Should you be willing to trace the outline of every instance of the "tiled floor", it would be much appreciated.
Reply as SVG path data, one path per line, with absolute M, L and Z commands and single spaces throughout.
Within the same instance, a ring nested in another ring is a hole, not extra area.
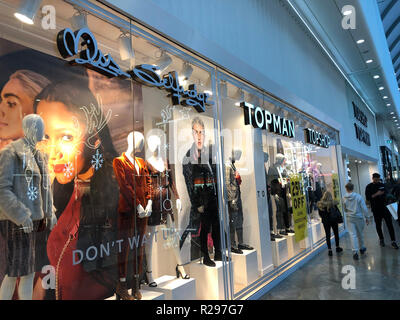
M 387 230 L 385 224 L 383 228 L 385 233 L 386 247 L 380 248 L 374 223 L 365 228 L 365 237 L 367 249 L 367 253 L 357 261 L 353 260 L 350 241 L 347 233 L 341 240 L 341 245 L 344 249 L 343 253 L 337 255 L 334 250 L 333 257 L 329 257 L 326 249 L 288 277 L 262 297 L 261 300 L 300 299 L 334 300 L 339 299 L 358 299 L 362 300 L 371 299 L 400 299 L 400 250 L 396 250 L 391 247 Z M 354 266 L 356 277 L 355 289 L 344 289 L 342 286 L 342 281 L 346 274 L 342 273 L 342 268 L 347 265 Z M 394 221 L 395 229 L 397 240 L 400 240 L 400 230 L 398 222 Z M 332 239 L 332 244 L 334 248 L 334 242 Z

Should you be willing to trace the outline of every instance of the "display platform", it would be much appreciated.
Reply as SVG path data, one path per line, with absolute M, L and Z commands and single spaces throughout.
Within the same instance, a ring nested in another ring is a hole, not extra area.
M 288 250 L 288 255 L 289 259 L 293 257 L 299 253 L 301 251 L 300 242 L 296 242 L 294 233 L 290 233 L 286 236 L 285 236 L 287 240 Z
M 165 294 L 161 292 L 152 291 L 144 289 L 140 289 L 141 295 L 142 293 L 142 299 L 140 300 L 165 300 Z M 116 300 L 116 295 L 114 295 L 110 297 L 104 300 Z M 132 295 L 132 291 L 131 289 L 128 291 L 130 295 L 131 293 Z
M 233 253 L 231 254 L 233 263 L 234 270 L 234 282 L 238 284 L 244 285 L 246 286 L 257 280 L 259 274 L 258 269 L 258 263 L 257 254 L 256 250 L 243 250 L 243 254 L 237 254 Z
M 223 265 L 221 261 L 215 261 L 217 267 L 209 267 L 203 264 L 199 261 L 190 264 L 190 269 L 191 275 L 197 279 L 202 279 L 196 285 L 196 289 L 197 299 L 206 300 L 221 300 L 225 299 L 224 291 L 223 270 Z M 226 264 L 232 264 L 231 261 Z
M 287 239 L 284 237 L 280 239 L 275 239 L 275 241 L 271 242 L 272 247 L 273 259 L 273 263 L 276 268 L 289 259 L 288 252 L 288 250 Z
M 324 236 L 322 231 L 323 229 L 323 227 L 322 222 L 314 220 L 311 224 L 312 234 L 314 244 L 315 243 L 321 239 Z
M 159 292 L 165 294 L 165 300 L 192 300 L 196 299 L 196 282 L 195 277 L 188 279 L 175 278 L 177 276 L 165 275 L 154 280 L 157 284 L 157 287 L 149 287 L 146 285 L 141 286 L 147 290 Z

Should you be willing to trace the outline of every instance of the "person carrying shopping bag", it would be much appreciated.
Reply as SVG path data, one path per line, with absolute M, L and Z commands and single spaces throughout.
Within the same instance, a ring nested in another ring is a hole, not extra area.
M 365 202 L 361 195 L 353 191 L 355 186 L 350 182 L 345 185 L 346 193 L 343 199 L 343 203 L 345 215 L 346 215 L 348 228 L 352 245 L 353 254 L 353 258 L 358 261 L 359 257 L 358 252 L 360 252 L 360 254 L 364 254 L 367 250 L 365 246 L 364 237 L 363 231 L 366 223 L 368 225 L 370 221 L 369 212 Z

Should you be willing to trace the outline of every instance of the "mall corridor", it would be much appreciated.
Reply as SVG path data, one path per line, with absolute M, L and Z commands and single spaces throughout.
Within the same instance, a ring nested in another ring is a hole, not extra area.
M 377 300 L 400 299 L 400 251 L 394 249 L 390 246 L 389 237 L 386 227 L 383 227 L 385 235 L 386 247 L 380 248 L 374 224 L 370 224 L 365 230 L 367 253 L 357 261 L 353 260 L 349 235 L 347 233 L 341 240 L 341 245 L 344 250 L 339 256 L 334 253 L 333 257 L 329 257 L 326 249 L 319 254 L 308 263 L 284 280 L 260 299 L 265 300 L 277 300 L 286 299 L 306 300 L 310 299 L 323 300 L 348 300 L 352 299 L 357 300 L 379 299 Z M 356 289 L 352 289 L 346 290 L 342 288 L 342 279 L 346 276 L 342 272 L 342 268 L 347 265 L 354 266 L 356 271 Z M 396 220 L 394 223 L 397 239 L 400 240 L 400 229 Z

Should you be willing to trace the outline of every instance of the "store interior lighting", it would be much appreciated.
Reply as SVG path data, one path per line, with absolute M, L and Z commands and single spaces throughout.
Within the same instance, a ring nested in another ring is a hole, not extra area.
M 14 16 L 19 20 L 24 23 L 28 24 L 33 25 L 36 14 L 40 7 L 42 0 L 22 0 L 17 12 L 14 13 Z
M 206 93 L 210 95 L 210 97 L 213 93 L 211 89 L 211 76 L 208 76 L 207 80 L 205 84 L 206 91 L 205 89 L 204 92 L 205 93 Z
M 156 71 L 159 75 L 168 68 L 168 67 L 172 62 L 172 58 L 164 51 L 162 51 L 161 55 L 157 60 L 155 63 L 160 69 Z
M 119 48 L 120 56 L 121 60 L 125 61 L 128 60 L 132 60 L 135 58 L 135 54 L 133 49 L 131 40 L 129 36 L 123 33 L 122 33 L 120 37 L 118 39 Z
M 85 28 L 88 28 L 87 19 L 87 14 L 86 12 L 82 10 L 76 9 L 75 13 L 74 14 L 70 19 L 70 22 L 72 27 L 74 31 Z
M 192 74 L 193 73 L 193 69 L 188 62 L 184 62 L 182 69 L 180 73 L 181 76 L 179 78 L 180 81 L 184 81 L 183 82 L 188 80 Z
M 238 88 L 234 95 L 233 99 L 238 102 L 235 103 L 235 106 L 240 106 L 240 103 L 244 101 L 245 101 L 244 91 L 240 88 Z

